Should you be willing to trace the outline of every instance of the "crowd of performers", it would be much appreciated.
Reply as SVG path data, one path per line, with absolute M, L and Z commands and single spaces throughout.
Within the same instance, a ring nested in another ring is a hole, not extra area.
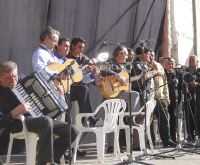
M 103 100 L 111 98 L 124 98 L 128 105 L 129 89 L 140 92 L 140 104 L 142 105 L 150 99 L 154 98 L 157 102 L 153 116 L 157 118 L 160 136 L 164 147 L 175 147 L 179 141 L 177 127 L 177 118 L 181 116 L 184 118 L 186 128 L 185 133 L 185 139 L 189 142 L 194 142 L 196 138 L 200 136 L 200 113 L 198 109 L 199 92 L 200 73 L 197 56 L 193 55 L 189 57 L 189 67 L 177 67 L 174 59 L 170 57 L 161 57 L 155 60 L 155 52 L 145 45 L 139 45 L 134 52 L 129 48 L 119 45 L 114 49 L 111 58 L 101 65 L 94 62 L 95 61 L 84 54 L 85 48 L 87 45 L 86 41 L 80 37 L 76 37 L 69 40 L 61 36 L 59 32 L 51 27 L 47 27 L 40 35 L 40 43 L 33 53 L 32 58 L 32 67 L 34 72 L 39 72 L 45 69 L 48 73 L 48 66 L 56 63 L 61 65 L 70 60 L 76 62 L 84 74 L 81 80 L 70 84 L 70 88 L 63 84 L 68 77 L 70 73 L 65 71 L 58 74 L 52 78 L 60 95 L 68 95 L 71 101 L 77 101 L 79 106 L 79 113 L 91 113 Z M 66 122 L 52 119 L 45 115 L 35 118 L 30 115 L 31 107 L 28 103 L 22 101 L 12 92 L 18 82 L 18 67 L 16 63 L 12 61 L 5 61 L 0 63 L 0 106 L 1 152 L 6 152 L 6 147 L 9 140 L 9 133 L 22 130 L 21 115 L 25 115 L 25 121 L 28 131 L 37 133 L 39 137 L 38 145 L 37 164 L 42 165 L 47 164 L 52 162 L 52 157 L 54 158 L 54 162 L 59 163 L 60 158 L 65 152 L 69 146 L 68 142 L 69 136 L 69 126 Z M 95 118 L 90 118 L 82 122 L 86 126 L 95 126 L 98 121 L 98 116 Z M 52 146 L 51 145 L 50 126 L 53 122 L 53 132 L 56 136 Z M 71 145 L 76 137 L 76 129 L 71 126 Z M 106 150 L 110 153 L 113 149 L 112 145 Z M 51 155 L 51 146 L 54 150 L 54 155 Z M 120 142 L 126 139 L 120 136 Z M 78 152 L 83 156 L 87 153 Z M 118 87 L 111 86 L 116 83 Z M 153 130 L 151 135 L 154 137 Z M 72 61 L 70 65 L 75 64 Z M 123 145 L 123 141 L 119 144 Z

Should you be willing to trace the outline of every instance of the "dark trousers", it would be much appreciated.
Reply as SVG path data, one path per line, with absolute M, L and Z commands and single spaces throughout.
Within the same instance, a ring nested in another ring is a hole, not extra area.
M 79 112 L 82 113 L 92 113 L 92 109 L 90 104 L 89 95 L 89 89 L 87 85 L 80 83 L 79 84 L 73 85 L 71 86 L 70 95 L 71 101 L 76 101 L 77 99 L 79 106 Z
M 177 112 L 177 108 L 176 104 L 169 104 L 168 109 L 169 114 L 170 118 L 169 122 L 170 128 L 170 138 L 174 141 L 178 140 L 176 138 L 176 136 L 177 123 L 176 120 L 177 120 L 176 117 L 175 113 Z
M 195 131 L 197 134 L 196 130 L 197 132 L 197 125 L 195 113 L 195 103 L 196 105 L 195 99 L 190 97 L 191 98 L 187 97 L 189 98 L 185 98 L 184 107 L 185 117 L 186 123 L 186 127 L 188 135 L 187 139 L 190 141 L 193 141 L 195 136 Z
M 71 86 L 70 97 L 71 101 L 76 101 L 77 99 L 79 106 L 79 113 L 92 113 L 96 108 L 103 100 L 103 98 L 99 91 L 99 90 L 95 84 L 91 83 L 87 84 L 79 83 Z
M 168 112 L 167 105 L 168 107 L 167 102 L 168 101 L 162 100 L 157 100 L 157 103 L 155 108 L 154 113 L 156 116 L 158 120 L 158 126 L 160 134 L 160 136 L 164 145 L 169 143 L 170 137 L 170 133 Z
M 52 138 L 51 133 L 51 126 L 49 118 L 46 116 L 42 116 L 44 117 L 35 118 L 29 117 L 25 120 L 28 131 L 37 133 L 39 137 L 38 144 L 37 164 L 40 165 L 44 165 L 46 161 L 47 162 L 51 162 L 52 161 L 52 157 L 51 150 L 52 152 L 51 143 Z M 69 141 L 69 129 L 67 124 L 63 122 L 55 120 L 53 120 L 53 146 L 54 160 L 59 163 L 59 161 L 61 157 L 65 152 L 69 145 L 68 143 Z M 15 126 L 10 130 L 14 132 L 20 131 L 21 127 L 17 126 Z M 73 140 L 74 142 L 76 135 L 73 129 L 71 129 L 72 142 Z M 18 121 L 20 122 L 16 122 L 18 126 L 22 122 Z

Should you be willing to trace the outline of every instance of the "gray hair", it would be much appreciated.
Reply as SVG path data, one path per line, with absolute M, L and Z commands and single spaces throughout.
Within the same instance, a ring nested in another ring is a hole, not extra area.
M 1 62 L 0 65 L 0 75 L 4 73 L 12 71 L 18 68 L 16 63 L 12 61 L 3 61 L 5 62 Z
M 50 26 L 48 26 L 45 30 L 41 32 L 40 37 L 40 41 L 44 41 L 47 36 L 51 36 L 55 34 L 59 36 L 60 36 L 60 32 L 59 31 L 55 29 Z

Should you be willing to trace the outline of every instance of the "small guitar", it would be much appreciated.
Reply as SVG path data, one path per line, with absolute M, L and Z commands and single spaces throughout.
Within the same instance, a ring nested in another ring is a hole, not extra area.
M 59 88 L 63 88 L 64 92 L 65 93 L 69 91 L 72 84 L 76 82 L 80 82 L 83 78 L 83 74 L 81 69 L 80 67 L 74 59 L 67 59 L 65 63 L 61 64 L 57 63 L 51 63 L 51 64 L 47 66 L 47 70 L 51 72 L 55 73 L 59 75 L 57 79 L 55 79 L 55 85 Z
M 129 76 L 127 72 L 126 71 L 122 71 L 119 73 L 115 73 L 115 74 L 102 77 L 99 83 L 98 82 L 98 86 L 100 90 L 100 92 L 104 98 L 112 98 L 117 97 L 120 93 L 120 92 L 124 91 L 128 91 L 129 89 L 129 85 L 128 80 Z

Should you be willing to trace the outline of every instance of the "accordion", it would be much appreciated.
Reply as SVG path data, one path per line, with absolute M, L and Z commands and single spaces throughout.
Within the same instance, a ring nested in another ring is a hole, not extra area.
M 52 80 L 50 80 L 50 76 L 46 71 L 42 70 L 42 71 L 35 73 L 32 74 L 19 81 L 19 82 L 16 87 L 13 91 L 22 102 L 27 102 L 30 104 L 31 108 L 30 115 L 34 117 L 38 117 L 42 115 L 46 115 L 52 118 L 55 118 L 68 109 L 68 106 L 64 97 L 64 96 L 59 93 Z

